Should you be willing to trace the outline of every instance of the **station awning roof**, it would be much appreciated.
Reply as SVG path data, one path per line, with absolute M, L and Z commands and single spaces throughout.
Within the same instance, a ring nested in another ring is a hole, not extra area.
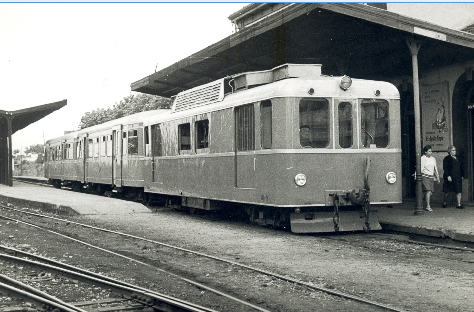
M 337 75 L 346 74 L 353 77 L 368 79 L 385 79 L 397 76 L 412 76 L 411 55 L 406 40 L 415 37 L 421 44 L 418 61 L 420 72 L 433 68 L 471 60 L 474 49 L 474 34 L 450 29 L 407 17 L 381 9 L 357 3 L 255 3 L 247 6 L 229 17 L 232 21 L 248 19 L 248 24 L 243 26 L 238 32 L 170 66 L 131 84 L 131 90 L 144 93 L 170 97 L 184 90 L 241 72 L 270 69 L 285 63 L 322 64 L 322 73 L 328 75 Z
M 12 111 L 4 111 L 0 110 L 0 116 L 5 118 L 0 118 L 0 125 L 6 125 L 7 119 L 8 118 L 12 120 L 12 134 L 39 120 L 53 112 L 68 104 L 66 99 L 61 101 L 51 103 L 18 110 Z

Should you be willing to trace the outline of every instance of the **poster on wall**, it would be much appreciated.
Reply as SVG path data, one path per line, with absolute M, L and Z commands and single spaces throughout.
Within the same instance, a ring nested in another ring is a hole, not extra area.
M 431 145 L 433 152 L 444 152 L 449 144 L 451 134 L 449 124 L 450 119 L 449 116 L 450 111 L 448 82 L 444 82 L 442 83 L 422 86 L 420 94 L 421 94 L 422 126 L 422 135 L 423 145 Z

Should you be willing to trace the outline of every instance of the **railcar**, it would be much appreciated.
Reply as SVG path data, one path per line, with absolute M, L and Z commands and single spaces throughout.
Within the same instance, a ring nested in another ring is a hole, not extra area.
M 181 92 L 175 97 L 172 109 L 144 112 L 76 132 L 75 145 L 84 157 L 84 179 L 80 181 L 51 174 L 52 170 L 45 171 L 52 184 L 77 183 L 111 193 L 135 192 L 146 202 L 163 199 L 166 203 L 197 210 L 224 210 L 244 212 L 251 222 L 278 227 L 290 227 L 293 232 L 304 233 L 381 229 L 374 211 L 369 210 L 372 204 L 401 204 L 401 162 L 400 111 L 398 90 L 389 82 L 353 79 L 347 76 L 335 77 L 323 75 L 319 64 L 286 64 L 269 70 L 238 74 Z M 61 137 L 47 142 L 47 148 L 54 150 L 58 143 L 67 144 L 66 138 Z M 91 170 L 92 162 L 100 167 L 101 178 Z M 47 157 L 47 167 L 63 161 Z

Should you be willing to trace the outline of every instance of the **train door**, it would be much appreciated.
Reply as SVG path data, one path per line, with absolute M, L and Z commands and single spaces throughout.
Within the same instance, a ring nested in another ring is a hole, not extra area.
M 113 139 L 112 145 L 113 143 L 112 168 L 112 184 L 118 187 L 122 187 L 122 167 L 123 159 L 122 154 L 123 156 L 122 149 L 122 128 L 120 124 L 119 126 L 112 128 L 113 134 L 112 133 Z
M 255 188 L 256 184 L 255 177 L 256 166 L 255 143 L 255 109 L 253 104 L 236 107 L 235 110 L 235 125 L 234 138 L 235 146 L 234 150 L 235 152 L 234 162 L 235 186 L 239 188 Z
M 162 182 L 161 171 L 159 167 L 158 157 L 161 157 L 163 154 L 161 124 L 151 125 L 151 131 L 152 153 L 152 182 Z
M 86 135 L 78 138 L 76 148 L 76 156 L 78 164 L 78 177 L 80 181 L 80 182 L 85 183 L 86 181 L 86 167 L 87 161 L 86 163 L 87 150 L 86 152 L 87 144 L 87 137 Z

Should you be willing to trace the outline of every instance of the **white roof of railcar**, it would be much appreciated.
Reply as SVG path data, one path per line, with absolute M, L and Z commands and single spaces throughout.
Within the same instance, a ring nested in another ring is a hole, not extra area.
M 146 116 L 153 116 L 163 114 L 165 114 L 171 110 L 169 109 L 156 109 L 158 110 L 153 110 L 141 112 L 112 120 L 96 125 L 75 131 L 69 133 L 62 136 L 51 139 L 45 142 L 50 144 L 54 142 L 62 141 L 63 142 L 68 139 L 78 137 L 87 134 L 94 133 L 107 130 L 115 126 L 120 125 L 126 125 L 133 124 L 142 123 Z
M 344 91 L 339 88 L 339 79 L 342 77 L 321 76 L 315 79 L 301 78 L 290 78 L 277 81 L 273 83 L 266 84 L 253 88 L 239 91 L 225 96 L 222 101 L 210 103 L 209 105 L 202 105 L 198 107 L 162 115 L 146 116 L 143 122 L 146 125 L 202 114 L 242 105 L 257 102 L 268 99 L 286 97 L 300 97 L 311 98 L 325 97 L 348 98 L 354 97 L 361 98 L 369 98 L 398 99 L 400 98 L 398 89 L 392 84 L 388 82 L 359 79 L 352 79 L 352 85 L 348 90 Z M 314 94 L 310 95 L 308 92 L 312 87 Z M 376 90 L 380 90 L 380 96 L 375 95 Z
M 82 129 L 48 141 L 47 143 L 55 142 L 76 136 L 108 130 L 114 126 L 141 123 L 145 126 L 162 122 L 211 112 L 246 104 L 253 103 L 268 99 L 286 97 L 308 97 L 367 98 L 400 99 L 397 87 L 388 82 L 359 79 L 352 79 L 352 86 L 347 90 L 342 90 L 339 86 L 340 77 L 325 76 L 321 74 L 321 64 L 285 64 L 266 71 L 243 73 L 217 80 L 208 84 L 184 91 L 176 96 L 181 101 L 179 109 L 176 109 L 176 100 L 172 109 L 162 109 L 146 111 L 123 117 L 90 127 Z M 235 86 L 241 90 L 224 95 L 225 84 L 234 78 Z M 375 95 L 376 90 L 380 91 L 380 95 Z M 313 94 L 309 94 L 309 89 L 313 89 Z M 192 102 L 195 95 L 196 102 Z

